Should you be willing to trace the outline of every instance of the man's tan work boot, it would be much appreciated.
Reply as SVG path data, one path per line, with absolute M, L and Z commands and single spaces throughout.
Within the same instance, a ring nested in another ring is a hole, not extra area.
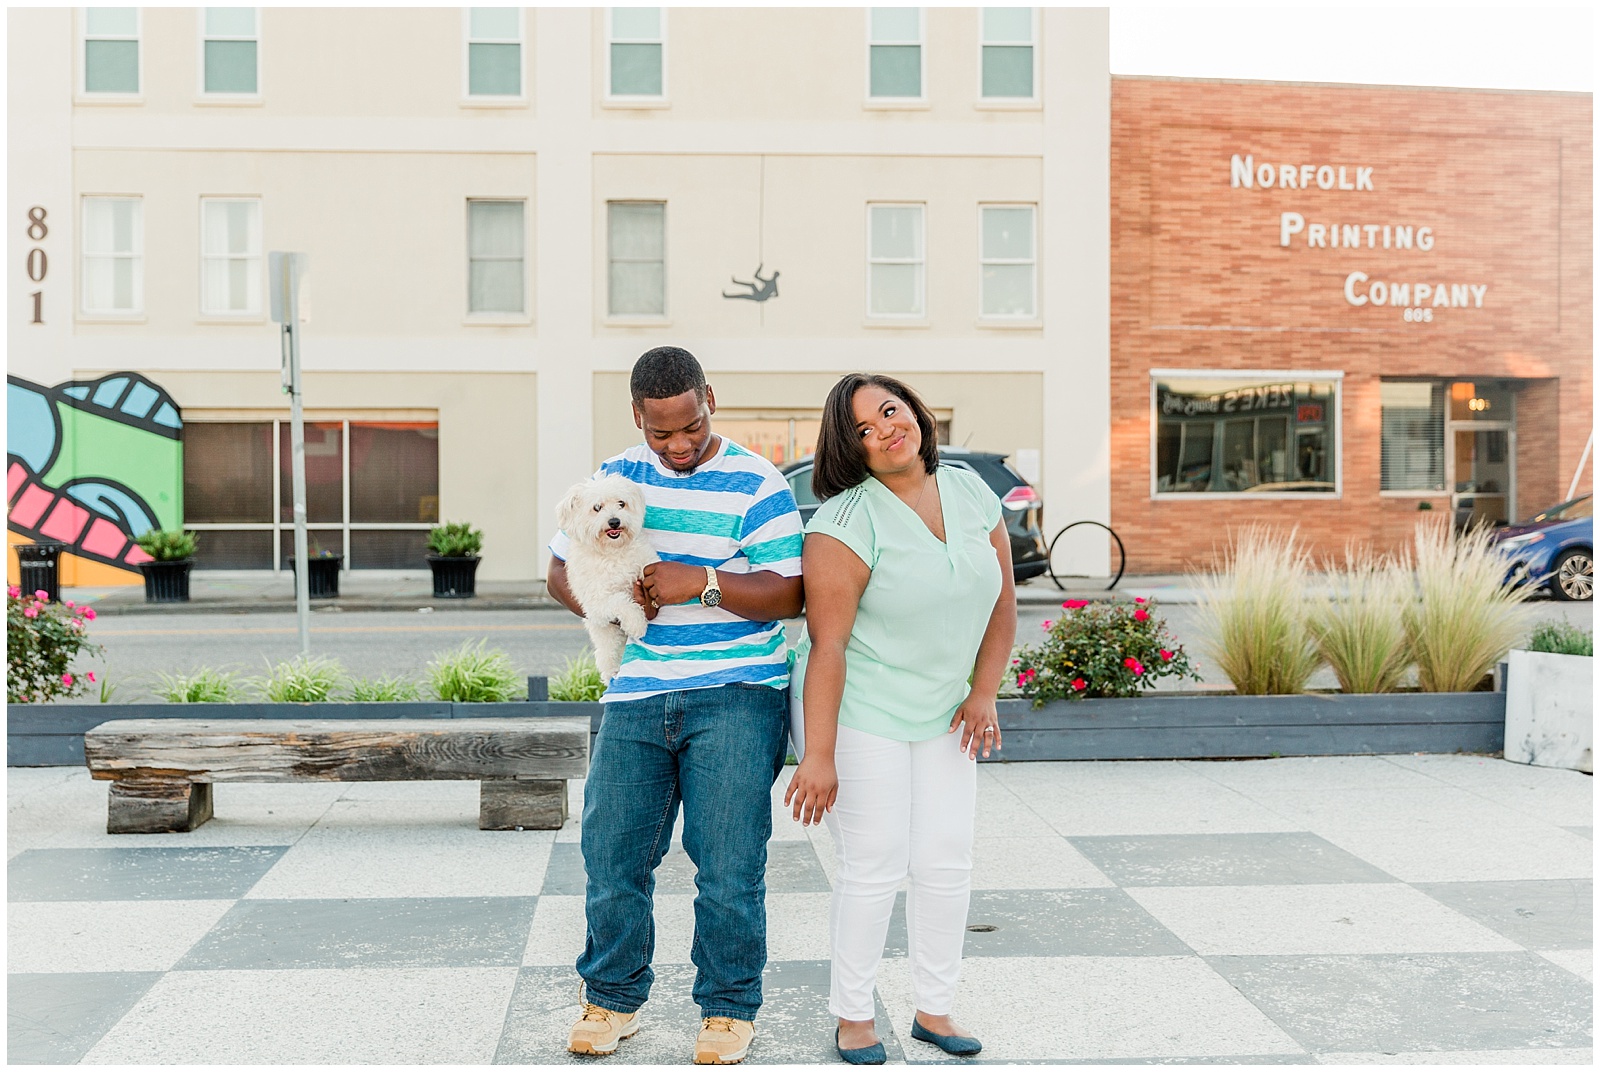
M 755 1032 L 753 1022 L 722 1016 L 705 1017 L 695 1045 L 694 1064 L 737 1064 L 745 1059 Z
M 614 1053 L 621 1039 L 629 1038 L 638 1031 L 640 1024 L 640 1011 L 625 1014 L 606 1009 L 580 998 L 582 1014 L 569 1033 L 568 1050 L 574 1053 L 601 1056 Z

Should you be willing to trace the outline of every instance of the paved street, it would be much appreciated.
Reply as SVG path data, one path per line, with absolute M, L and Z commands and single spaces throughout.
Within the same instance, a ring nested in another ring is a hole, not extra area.
M 1590 1064 L 1592 1059 L 1592 778 L 1480 757 L 1403 755 L 1206 762 L 1017 763 L 981 766 L 971 926 L 955 1016 L 986 1042 L 981 1062 Z M 105 835 L 106 787 L 76 768 L 8 771 L 8 1059 L 15 1063 L 570 1063 L 563 1042 L 575 1010 L 584 882 L 576 819 L 558 832 L 480 832 L 473 783 L 223 785 L 216 791 L 216 818 L 190 835 Z M 805 832 L 779 813 L 768 855 L 769 964 L 752 1063 L 836 1064 L 827 1007 L 827 904 L 835 856 L 825 831 Z M 617 1057 L 626 1063 L 687 1065 L 697 1018 L 690 1000 L 693 867 L 676 844 L 658 875 L 656 985 L 640 1032 Z M 943 1054 L 908 1037 L 911 1008 L 902 902 L 894 917 L 878 985 L 879 1025 L 893 1063 L 937 1063 Z
M 313 651 L 339 659 L 352 674 L 363 676 L 400 673 L 417 674 L 435 653 L 481 637 L 509 654 L 518 667 L 529 673 L 552 673 L 588 645 L 580 622 L 558 606 L 532 603 L 520 609 L 480 609 L 429 600 L 424 594 L 402 610 L 339 610 L 313 605 Z M 264 673 L 265 661 L 290 658 L 299 652 L 296 618 L 291 610 L 208 612 L 185 608 L 164 613 L 117 613 L 114 607 L 96 621 L 90 635 L 106 647 L 105 676 L 116 686 L 118 702 L 150 698 L 156 672 L 189 672 L 200 666 L 238 670 L 247 676 Z M 1155 594 L 1160 611 L 1203 675 L 1205 687 L 1226 687 L 1226 678 L 1199 650 L 1202 637 L 1190 588 L 1135 585 L 1129 592 Z M 1020 590 L 1018 643 L 1033 643 L 1040 635 L 1040 623 L 1059 614 L 1061 596 L 1048 581 L 1034 581 Z M 1593 604 L 1571 604 L 1542 599 L 1535 604 L 1539 618 L 1560 618 L 1592 630 Z M 1323 670 L 1311 681 L 1314 688 L 1336 687 L 1331 671 Z M 1192 682 L 1161 682 L 1162 689 L 1196 688 Z M 99 696 L 91 694 L 77 702 L 95 702 Z M 791 624 L 791 638 L 798 633 L 798 623 Z

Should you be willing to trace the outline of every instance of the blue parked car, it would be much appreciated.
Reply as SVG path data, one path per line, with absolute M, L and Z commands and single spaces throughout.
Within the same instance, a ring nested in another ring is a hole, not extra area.
M 1496 530 L 1493 538 L 1500 551 L 1511 560 L 1510 575 L 1517 580 L 1546 587 L 1557 600 L 1591 600 L 1593 589 L 1593 535 L 1592 496 L 1582 496 L 1546 510 L 1525 521 Z

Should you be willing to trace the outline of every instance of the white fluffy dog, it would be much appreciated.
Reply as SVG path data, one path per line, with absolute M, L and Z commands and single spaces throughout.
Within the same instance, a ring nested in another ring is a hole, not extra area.
M 575 484 L 557 508 L 557 522 L 571 541 L 565 569 L 570 590 L 584 611 L 586 627 L 602 677 L 607 685 L 619 670 L 627 641 L 642 638 L 648 625 L 644 611 L 633 599 L 633 586 L 645 566 L 658 558 L 641 534 L 645 513 L 642 492 L 637 483 L 615 474 Z

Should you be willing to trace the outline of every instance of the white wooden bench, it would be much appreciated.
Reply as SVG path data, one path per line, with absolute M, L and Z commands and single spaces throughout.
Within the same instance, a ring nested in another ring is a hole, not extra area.
M 559 829 L 567 818 L 567 780 L 587 775 L 590 729 L 587 718 L 307 720 L 198 719 L 110 720 L 84 733 L 86 762 L 94 779 L 109 780 L 108 833 L 188 832 L 213 817 L 212 785 L 224 782 L 464 780 L 480 781 L 480 829 Z

